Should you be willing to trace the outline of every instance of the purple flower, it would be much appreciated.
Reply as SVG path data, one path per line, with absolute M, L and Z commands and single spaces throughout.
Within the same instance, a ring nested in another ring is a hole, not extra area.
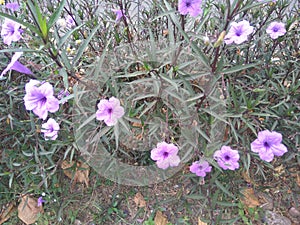
M 103 99 L 97 104 L 98 109 L 96 113 L 96 118 L 99 120 L 104 120 L 105 124 L 108 126 L 112 126 L 116 124 L 118 119 L 122 117 L 124 114 L 124 109 L 121 105 L 120 107 L 120 102 L 117 98 L 113 97 L 112 96 L 109 100 L 105 99 Z
M 178 10 L 181 15 L 187 15 L 188 13 L 193 17 L 197 17 L 201 12 L 202 14 L 201 3 L 202 5 L 202 0 L 179 0 L 178 6 Z
M 42 123 L 42 128 L 41 132 L 45 134 L 44 135 L 45 140 L 50 140 L 48 139 L 55 140 L 56 140 L 58 136 L 58 132 L 60 128 L 59 124 L 53 119 L 51 118 L 49 118 L 47 122 L 43 124 Z
M 197 161 L 193 162 L 191 166 L 190 167 L 190 172 L 194 173 L 198 176 L 205 177 L 206 175 L 206 173 L 211 172 L 212 167 L 211 167 L 207 161 L 201 160 L 202 161 Z
M 225 170 L 229 169 L 230 170 L 234 170 L 239 168 L 239 164 L 238 161 L 240 157 L 238 151 L 236 150 L 232 150 L 231 147 L 227 146 L 224 146 L 220 149 L 222 150 L 217 150 L 214 154 L 214 159 L 218 161 L 217 162 L 221 168 L 222 168 Z
M 180 159 L 178 155 L 177 156 L 178 151 L 178 147 L 171 143 L 172 144 L 169 144 L 165 142 L 162 142 L 157 144 L 157 147 L 151 150 L 151 159 L 155 161 L 156 161 L 157 166 L 162 169 L 166 169 L 169 167 L 174 167 L 179 165 L 180 161 Z
M 111 10 L 116 14 L 116 18 L 115 22 L 118 22 L 123 16 L 126 17 L 124 11 L 115 9 Z
M 46 201 L 42 199 L 42 195 L 41 197 L 39 197 L 37 201 L 37 205 L 38 207 L 42 206 L 42 202 L 43 203 Z
M 66 22 L 68 27 L 71 28 L 76 26 L 76 25 L 75 21 L 71 15 L 68 15 L 66 18 Z
M 273 22 L 267 27 L 266 31 L 270 36 L 272 39 L 276 39 L 280 36 L 282 36 L 286 33 L 285 24 L 281 22 Z
M 40 118 L 44 120 L 46 119 L 48 115 L 48 111 L 53 113 L 59 110 L 59 103 L 58 99 L 53 96 L 54 93 L 53 88 L 51 84 L 47 82 L 41 82 L 37 80 L 33 80 L 31 79 L 25 86 L 26 93 L 24 97 L 25 106 L 27 110 L 33 110 L 34 114 L 35 114 Z
M 227 35 L 226 35 L 224 40 L 226 44 L 229 44 L 233 43 L 240 44 L 246 41 L 248 37 L 248 35 L 252 33 L 254 30 L 255 29 L 251 26 L 250 25 L 248 21 L 244 20 L 237 23 L 236 22 L 232 22 L 231 26 Z
M 68 100 L 63 99 L 70 95 L 69 91 L 67 90 L 62 89 L 58 94 L 57 96 L 60 101 L 61 104 L 63 104 L 67 102 Z
M 7 3 L 5 6 L 6 8 L 11 10 L 12 11 L 18 11 L 20 7 L 18 3 L 17 2 L 13 2 L 11 3 Z
M 18 61 L 18 60 L 23 53 L 24 52 L 17 52 L 12 56 L 11 61 L 7 66 L 2 72 L 0 76 L 0 80 L 9 70 L 14 70 L 19 72 L 21 73 L 28 74 L 32 74 L 31 70 L 29 69 L 19 62 Z
M 12 43 L 10 42 L 15 42 L 19 40 L 21 37 L 22 32 L 23 32 L 21 28 L 19 27 L 22 26 L 18 23 L 12 20 L 5 18 L 4 22 L 2 26 L 1 35 L 5 44 L 9 45 Z
M 260 158 L 265 161 L 269 162 L 273 160 L 274 156 L 281 156 L 288 151 L 285 145 L 282 144 L 282 135 L 279 133 L 274 131 L 264 130 L 265 131 L 260 131 L 256 140 L 251 143 L 251 150 L 254 152 L 258 153 Z

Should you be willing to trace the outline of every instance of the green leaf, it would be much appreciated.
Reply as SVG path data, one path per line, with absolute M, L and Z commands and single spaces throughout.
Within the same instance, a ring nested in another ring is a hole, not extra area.
M 233 198 L 235 198 L 235 196 L 230 192 L 217 180 L 215 180 L 215 183 L 224 193 Z
M 44 42 L 47 42 L 48 36 L 48 31 L 46 18 L 42 15 L 42 13 L 39 8 L 37 2 L 35 1 L 28 0 L 27 3 L 27 5 L 33 17 L 34 23 L 35 21 L 36 26 L 38 26 L 39 30 L 38 35 L 42 38 Z
M 59 18 L 61 14 L 62 10 L 63 11 L 66 1 L 67 0 L 62 0 L 60 3 L 59 7 L 56 10 L 51 16 L 48 23 L 48 29 L 50 29 L 56 22 Z
M 60 71 L 61 72 L 59 72 L 63 79 L 65 89 L 68 89 L 69 86 L 68 85 L 69 81 L 68 83 L 68 75 L 65 68 L 61 68 Z
M 76 55 L 74 57 L 72 63 L 73 67 L 75 67 L 77 63 L 82 56 L 86 48 L 93 37 L 99 28 L 100 26 L 100 24 L 98 24 L 91 32 L 89 35 L 89 37 L 85 40 L 83 42 L 79 48 Z
M 66 51 L 62 51 L 60 55 L 60 58 L 66 70 L 71 71 L 72 69 L 72 65 L 71 67 L 70 61 L 66 53 Z
M 207 199 L 207 197 L 205 196 L 194 194 L 189 195 L 185 196 L 186 199 L 201 200 Z
M 226 69 L 221 72 L 224 74 L 229 74 L 237 72 L 250 68 L 254 67 L 260 64 L 258 63 L 251 63 L 253 64 L 241 65 L 235 66 L 228 69 Z
M 47 41 L 48 35 L 48 30 L 46 18 L 43 16 L 37 4 L 35 6 L 37 12 L 38 18 L 38 25 L 42 34 L 42 36 L 43 40 Z
M 210 69 L 209 61 L 207 57 L 206 56 L 196 44 L 192 41 L 190 39 L 186 32 L 182 29 L 180 22 L 178 20 L 177 16 L 173 13 L 171 13 L 170 16 L 172 20 L 178 29 L 181 34 L 182 34 L 185 39 L 190 45 L 193 50 L 196 54 L 201 62 L 206 68 Z M 173 9 L 169 3 L 165 0 L 164 1 L 164 2 L 166 6 L 169 11 L 173 10 Z
M 71 34 L 83 26 L 83 24 L 80 25 L 80 26 L 73 28 L 75 29 L 70 30 L 64 34 L 65 35 L 61 37 L 58 43 L 58 50 L 61 49 L 65 42 L 67 41 Z
M 223 115 L 220 115 L 215 112 L 214 111 L 209 109 L 201 108 L 201 110 L 205 112 L 217 119 L 225 123 L 225 124 L 229 124 L 227 120 L 226 122 L 226 119 L 224 119 Z
M 10 52 L 8 53 L 21 52 L 35 52 L 36 54 L 37 50 L 30 49 L 26 48 L 10 48 L 8 49 L 2 49 L 1 48 L 0 53 Z

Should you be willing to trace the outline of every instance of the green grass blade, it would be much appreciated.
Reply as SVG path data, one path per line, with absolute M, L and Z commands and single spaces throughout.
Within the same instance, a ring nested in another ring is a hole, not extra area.
M 82 56 L 86 48 L 93 37 L 99 28 L 100 26 L 100 24 L 98 24 L 91 32 L 88 38 L 84 41 L 83 42 L 79 48 L 77 53 L 73 59 L 72 63 L 73 67 L 75 67 L 77 63 Z

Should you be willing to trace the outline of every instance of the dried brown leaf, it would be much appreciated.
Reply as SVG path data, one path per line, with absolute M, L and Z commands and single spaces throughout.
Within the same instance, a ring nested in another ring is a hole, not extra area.
M 137 207 L 142 208 L 142 207 L 146 207 L 146 202 L 143 196 L 139 191 L 134 197 L 134 201 Z
M 24 195 L 18 207 L 18 217 L 26 224 L 32 224 L 36 222 L 38 218 L 39 214 L 44 212 L 42 204 L 41 206 L 38 206 L 37 204 L 37 200 L 28 196 L 29 195 Z
M 137 122 L 133 122 L 132 125 L 134 127 L 142 128 L 143 127 L 142 123 Z
M 11 202 L 9 203 L 5 206 L 3 211 L 1 211 L 0 216 L 0 225 L 7 221 L 11 216 L 11 214 L 16 210 L 15 203 L 13 202 Z
M 82 162 L 78 161 L 79 162 L 72 161 L 70 162 L 66 160 L 64 160 L 61 165 L 61 169 L 62 168 L 64 173 L 68 178 L 73 179 L 73 185 L 76 183 L 84 183 L 86 186 L 87 188 L 89 185 L 89 175 L 90 167 L 86 164 Z M 73 167 L 76 162 L 76 166 L 74 171 L 70 168 Z
M 260 205 L 259 199 L 256 196 L 254 192 L 253 188 L 247 188 L 242 191 L 243 197 L 242 195 L 241 199 L 240 199 L 242 203 L 246 206 L 250 208 L 252 208 L 256 207 Z
M 206 225 L 208 224 L 202 221 L 201 220 L 199 216 L 198 218 L 198 225 Z
M 298 173 L 296 178 L 296 182 L 299 187 L 300 187 L 300 174 Z
M 156 213 L 154 220 L 155 225 L 166 225 L 168 222 L 167 217 L 166 219 L 166 215 L 165 217 L 162 212 L 158 210 Z

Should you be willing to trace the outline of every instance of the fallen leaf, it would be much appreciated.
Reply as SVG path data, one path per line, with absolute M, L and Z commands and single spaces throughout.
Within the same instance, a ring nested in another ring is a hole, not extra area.
M 168 222 L 166 216 L 163 215 L 161 211 L 158 210 L 156 213 L 154 220 L 155 225 L 166 225 Z
M 296 178 L 296 182 L 299 187 L 300 187 L 300 174 L 298 173 Z
M 15 203 L 13 202 L 11 202 L 7 204 L 1 212 L 0 215 L 0 225 L 7 221 L 11 216 L 11 214 L 16 210 Z
M 164 29 L 166 30 L 163 30 L 163 36 L 167 36 L 169 34 L 169 30 L 168 29 Z
M 143 196 L 139 191 L 134 197 L 134 201 L 137 207 L 142 208 L 142 207 L 146 207 L 146 202 Z
M 70 169 L 74 166 L 75 162 L 76 161 L 72 161 L 70 162 L 66 160 L 64 160 L 61 165 L 61 169 L 62 168 L 64 173 L 68 178 L 73 179 L 72 184 L 73 185 L 76 183 L 83 183 L 87 186 L 85 187 L 89 187 L 89 171 L 90 169 L 88 165 L 80 161 L 76 162 L 76 165 L 75 170 Z
M 24 195 L 18 207 L 18 216 L 26 225 L 35 223 L 37 221 L 39 214 L 44 212 L 42 204 L 41 206 L 38 206 L 37 204 L 37 200 L 28 196 L 29 195 Z
M 198 218 L 198 225 L 206 225 L 208 224 L 202 221 L 201 220 L 199 216 Z
M 274 171 L 277 173 L 274 173 L 278 176 L 283 175 L 281 174 L 285 173 L 285 169 L 283 165 L 281 165 L 279 166 L 275 168 L 274 167 Z
M 240 200 L 241 200 L 242 203 L 246 206 L 250 208 L 253 208 L 259 206 L 260 204 L 259 200 L 255 195 L 253 188 L 247 188 L 241 191 L 241 192 L 243 195 Z
M 142 128 L 143 127 L 142 123 L 137 122 L 133 122 L 132 125 L 134 127 Z

